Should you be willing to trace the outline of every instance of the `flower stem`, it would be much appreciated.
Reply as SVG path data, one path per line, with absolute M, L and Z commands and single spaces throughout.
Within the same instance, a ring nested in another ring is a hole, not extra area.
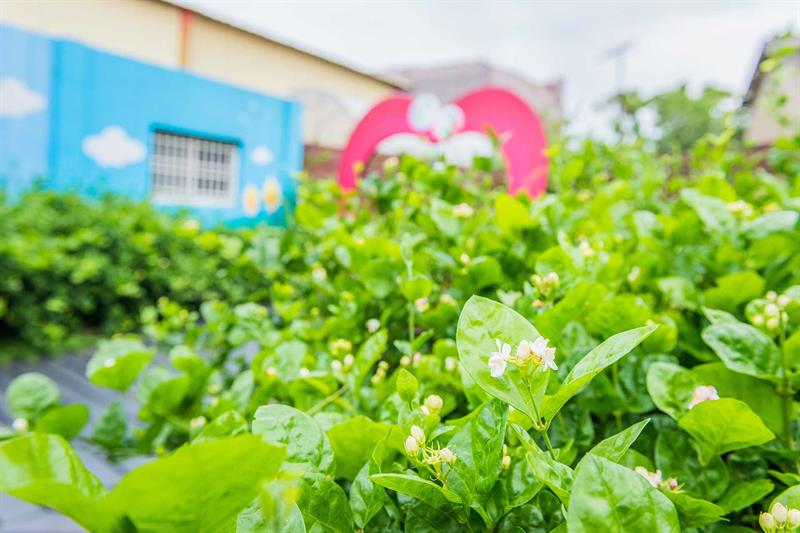
M 542 423 L 542 418 L 539 414 L 537 406 L 533 394 L 530 381 L 527 376 L 524 379 L 530 398 L 536 420 L 532 420 L 534 428 L 542 434 L 549 452 L 553 460 L 557 460 L 555 453 L 548 436 L 547 430 L 547 426 Z
M 795 445 L 792 432 L 792 426 L 793 392 L 791 383 L 788 378 L 788 366 L 787 355 L 785 347 L 785 329 L 786 325 L 783 319 L 783 311 L 781 310 L 779 314 L 780 335 L 779 336 L 779 345 L 781 365 L 781 382 L 778 388 L 778 394 L 782 396 L 782 415 L 784 439 L 787 447 L 790 452 L 794 452 Z M 800 472 L 800 459 L 795 459 L 795 470 Z
M 326 406 L 335 401 L 345 393 L 348 389 L 348 385 L 344 385 L 325 398 L 320 401 L 309 409 L 306 413 L 310 416 L 314 415 Z

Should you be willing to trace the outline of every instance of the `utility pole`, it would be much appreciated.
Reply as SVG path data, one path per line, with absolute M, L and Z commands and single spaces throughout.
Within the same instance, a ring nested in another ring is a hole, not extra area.
M 623 91 L 625 70 L 625 64 L 628 52 L 633 48 L 634 44 L 632 40 L 626 40 L 607 50 L 600 56 L 600 60 L 610 60 L 614 62 L 615 80 L 615 95 L 620 98 Z M 619 116 L 618 120 L 619 128 L 619 135 L 621 140 L 622 134 L 622 121 L 624 117 L 624 111 L 621 99 L 619 102 Z

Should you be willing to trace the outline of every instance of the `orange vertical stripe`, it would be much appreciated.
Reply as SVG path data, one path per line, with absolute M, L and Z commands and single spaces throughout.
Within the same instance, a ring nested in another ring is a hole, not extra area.
M 186 9 L 181 8 L 179 44 L 179 66 L 184 67 L 188 66 L 189 52 L 189 37 L 193 13 Z

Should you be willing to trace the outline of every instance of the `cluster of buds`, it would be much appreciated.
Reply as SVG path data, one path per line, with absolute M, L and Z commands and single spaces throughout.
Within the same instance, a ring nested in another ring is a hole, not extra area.
M 473 208 L 469 204 L 465 203 L 461 203 L 454 206 L 452 212 L 453 216 L 457 218 L 467 218 L 471 217 L 474 213 Z
M 340 361 L 338 360 L 333 360 L 331 363 L 331 369 L 337 373 L 346 372 L 353 367 L 354 362 L 354 358 L 353 354 L 349 353 Z
M 438 415 L 443 407 L 443 399 L 439 396 L 434 394 L 426 397 L 422 406 L 421 407 L 422 412 L 425 416 L 434 415 Z
M 718 390 L 713 386 L 699 386 L 695 387 L 691 401 L 687 406 L 687 409 L 691 409 L 700 403 L 706 401 L 715 400 L 719 400 Z
M 776 502 L 769 512 L 762 512 L 759 516 L 759 524 L 763 531 L 767 533 L 787 532 L 796 530 L 800 525 L 800 510 L 794 508 L 788 509 L 779 502 Z
M 748 202 L 741 200 L 737 200 L 732 202 L 727 203 L 728 210 L 733 214 L 741 218 L 750 218 L 754 212 L 752 206 Z
M 403 367 L 407 367 L 411 366 L 415 367 L 418 366 L 421 360 L 422 356 L 420 352 L 413 353 L 413 357 L 406 356 L 402 356 L 400 360 L 400 365 Z
M 516 355 L 512 356 L 510 344 L 502 343 L 499 339 L 495 339 L 497 351 L 490 353 L 488 364 L 492 377 L 499 378 L 504 373 L 508 363 L 512 363 L 521 369 L 531 370 L 530 363 L 533 363 L 533 369 L 540 366 L 546 371 L 549 369 L 558 370 L 554 358 L 556 348 L 548 346 L 548 339 L 541 336 L 531 342 L 525 340 L 521 341 L 516 350 Z
M 789 317 L 785 309 L 791 302 L 791 298 L 785 294 L 779 295 L 774 291 L 769 291 L 766 295 L 767 304 L 763 306 L 763 311 L 750 317 L 751 323 L 755 326 L 766 329 L 769 334 L 775 334 L 779 332 L 782 324 L 785 325 L 788 321 Z
M 434 476 L 438 480 L 445 484 L 446 479 L 457 460 L 457 456 L 448 447 L 440 448 L 435 448 L 426 444 L 426 437 L 423 429 L 419 426 L 413 425 L 410 430 L 410 434 L 406 439 L 404 445 L 405 450 L 408 456 L 415 460 L 420 461 Z M 445 472 L 444 468 L 445 464 L 448 468 Z
M 511 463 L 511 457 L 508 452 L 509 451 L 507 445 L 503 445 L 502 467 L 505 471 L 506 470 L 510 467 Z
M 340 356 L 352 352 L 352 344 L 349 340 L 340 338 L 333 341 L 330 346 L 332 353 Z
M 383 382 L 385 379 L 389 368 L 389 364 L 385 361 L 380 361 L 377 366 L 375 374 L 371 378 L 371 383 L 376 384 Z
M 673 492 L 677 492 L 680 488 L 676 479 L 674 478 L 669 478 L 664 481 L 661 471 L 657 470 L 654 472 L 649 472 L 645 467 L 637 466 L 634 470 L 648 481 L 654 488 L 667 490 Z
M 560 278 L 556 272 L 551 272 L 546 275 L 542 276 L 535 274 L 530 279 L 539 292 L 544 298 L 550 298 L 559 287 L 560 285 Z
M 414 303 L 415 307 L 418 312 L 422 313 L 428 310 L 430 306 L 428 298 L 424 297 L 415 300 Z

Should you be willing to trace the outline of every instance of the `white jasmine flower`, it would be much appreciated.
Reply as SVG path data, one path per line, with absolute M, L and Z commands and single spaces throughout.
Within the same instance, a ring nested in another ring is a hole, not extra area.
M 627 279 L 629 283 L 634 283 L 639 277 L 641 273 L 641 270 L 639 266 L 634 266 L 630 271 L 627 276 Z
M 425 398 L 424 402 L 424 406 L 431 412 L 435 414 L 441 411 L 443 405 L 443 401 L 441 397 L 437 395 L 433 394 Z
M 418 312 L 422 313 L 423 312 L 427 311 L 429 307 L 429 302 L 428 298 L 424 297 L 415 300 L 414 304 Z
M 686 408 L 691 409 L 698 404 L 704 401 L 714 400 L 718 400 L 719 396 L 717 390 L 714 386 L 697 386 L 694 390 L 692 399 Z
M 14 430 L 20 433 L 26 433 L 29 429 L 29 423 L 27 419 L 23 418 L 17 418 L 12 422 L 12 426 Z
M 366 328 L 369 333 L 374 333 L 380 328 L 381 324 L 379 320 L 374 318 L 370 318 L 366 323 Z
M 461 203 L 453 207 L 452 213 L 454 217 L 461 218 L 468 218 L 472 216 L 474 212 L 473 208 L 469 204 L 465 203 Z
M 446 357 L 444 361 L 444 364 L 446 371 L 451 372 L 455 370 L 457 366 L 457 361 L 455 358 L 451 357 Z
M 455 463 L 456 459 L 456 455 L 448 448 L 446 447 L 439 450 L 439 456 L 442 462 L 446 463 L 451 465 Z
M 662 483 L 662 474 L 660 470 L 656 470 L 655 472 L 650 472 L 645 468 L 641 466 L 637 466 L 634 470 L 637 473 L 643 476 L 653 487 L 658 488 Z
M 203 416 L 199 416 L 191 419 L 189 424 L 191 429 L 193 430 L 197 430 L 201 428 L 205 425 L 207 421 L 205 417 Z
M 405 441 L 404 446 L 406 451 L 409 455 L 416 456 L 419 450 L 419 446 L 417 440 L 412 436 L 408 436 Z
M 424 430 L 420 427 L 416 425 L 412 425 L 410 432 L 411 435 L 416 441 L 419 445 L 424 445 L 426 440 Z
M 578 246 L 578 248 L 583 257 L 588 258 L 594 256 L 595 252 L 589 243 L 585 240 L 581 240 Z
M 500 339 L 496 339 L 497 351 L 491 353 L 488 363 L 492 377 L 498 378 L 502 376 L 510 358 L 511 346 L 505 343 L 501 343 Z
M 108 358 L 103 361 L 103 366 L 107 368 L 108 368 L 112 367 L 116 365 L 116 359 L 112 358 Z
M 554 361 L 555 348 L 548 346 L 548 339 L 541 336 L 531 342 L 523 339 L 517 349 L 517 358 L 523 361 L 527 360 L 531 358 L 539 365 L 543 366 L 547 369 L 557 370 L 558 368 Z

